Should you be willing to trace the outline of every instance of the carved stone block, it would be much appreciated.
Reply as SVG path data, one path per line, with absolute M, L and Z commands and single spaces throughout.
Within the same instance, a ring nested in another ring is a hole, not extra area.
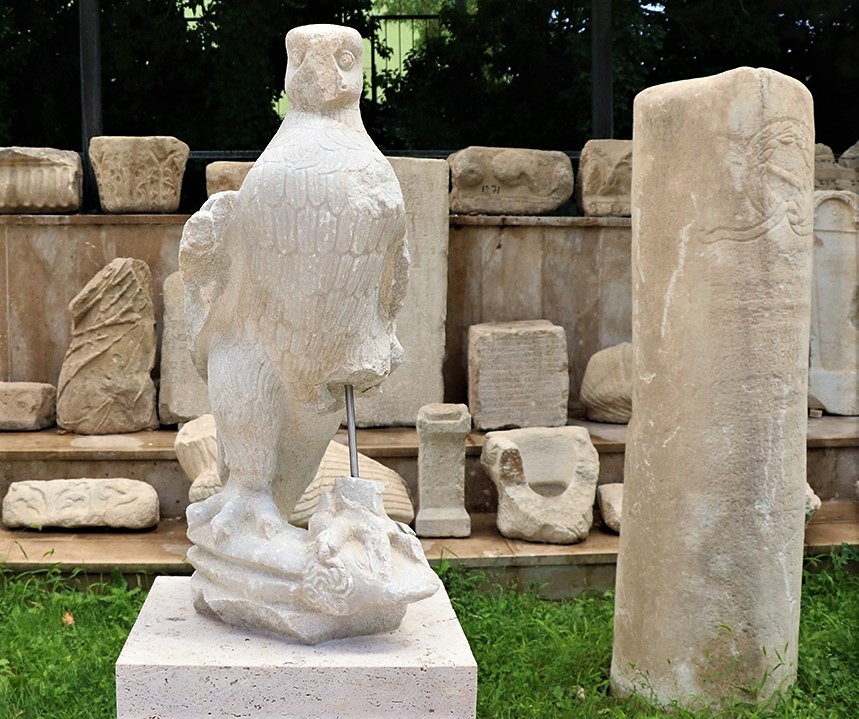
M 818 143 L 815 147 L 814 190 L 825 191 L 846 191 L 859 192 L 859 171 L 851 166 L 848 159 L 848 163 L 840 162 L 836 163 L 833 151 L 826 144 Z
M 254 163 L 250 162 L 222 161 L 217 161 L 207 164 L 205 172 L 207 194 L 210 196 L 218 192 L 227 191 L 235 191 L 239 189 Z
M 188 145 L 174 137 L 164 136 L 146 136 L 138 137 L 116 136 L 97 136 L 90 140 L 89 153 L 96 179 L 102 211 L 113 213 L 172 213 L 178 209 L 183 177 L 190 150 Z
M 150 375 L 155 359 L 156 342 L 151 273 L 147 264 L 141 260 L 118 257 L 96 274 L 69 305 L 72 321 L 72 336 L 59 377 L 57 396 L 57 423 L 64 429 L 81 434 L 105 434 L 130 432 L 158 427 L 155 387 Z
M 451 172 L 450 212 L 457 213 L 533 215 L 554 211 L 569 199 L 573 192 L 574 176 L 570 158 L 563 152 L 525 149 L 472 146 L 448 156 Z
M 593 521 L 593 510 L 599 471 L 599 459 L 586 428 L 568 426 L 555 428 L 537 427 L 486 433 L 480 462 L 498 489 L 497 527 L 502 535 L 531 541 L 564 544 L 579 542 L 587 538 Z
M 192 361 L 188 343 L 188 333 L 184 313 L 184 289 L 180 272 L 175 272 L 166 278 L 163 284 L 163 303 L 160 378 L 158 397 L 158 414 L 161 425 L 169 425 L 185 422 L 208 413 L 210 409 L 207 385 L 199 375 Z
M 594 421 L 625 424 L 631 419 L 632 407 L 633 356 L 631 343 L 627 342 L 604 349 L 591 356 L 586 367 L 581 386 L 580 400 L 586 411 L 587 418 Z
M 525 320 L 512 322 L 484 323 L 470 326 L 468 340 L 468 388 L 469 406 L 476 429 L 484 430 L 517 427 L 560 426 L 566 423 L 569 386 L 567 344 L 564 328 L 545 320 Z
M 859 172 L 859 141 L 853 144 L 853 145 L 843 152 L 838 161 L 839 165 L 853 170 Z
M 850 192 L 828 192 L 815 192 L 814 238 L 809 382 L 809 406 L 840 415 L 859 415 L 859 196 Z
M 15 430 L 29 431 L 42 429 L 54 425 L 56 416 L 56 388 L 52 385 L 45 383 L 23 382 L 0 382 L 0 431 Z
M 584 145 L 580 156 L 576 186 L 577 204 L 585 216 L 631 216 L 630 195 L 632 164 L 632 140 L 595 139 L 590 140 Z
M 72 212 L 80 209 L 82 190 L 82 161 L 78 152 L 46 148 L 14 147 L 0 147 L 0 213 L 39 213 Z
M 420 408 L 417 418 L 417 431 L 419 440 L 418 457 L 418 511 L 415 521 L 415 530 L 419 537 L 468 537 L 471 532 L 471 520 L 465 508 L 465 440 L 471 429 L 471 417 L 466 406 L 461 404 L 433 403 Z
M 609 483 L 597 486 L 597 499 L 603 524 L 616 533 L 620 533 L 621 529 L 622 504 L 623 496 L 623 483 Z
M 141 529 L 153 526 L 159 522 L 159 501 L 155 489 L 145 482 L 126 478 L 94 479 L 76 479 L 34 480 L 12 482 L 3 501 L 2 516 L 4 524 L 10 528 L 33 527 L 58 527 L 63 528 L 104 527 Z

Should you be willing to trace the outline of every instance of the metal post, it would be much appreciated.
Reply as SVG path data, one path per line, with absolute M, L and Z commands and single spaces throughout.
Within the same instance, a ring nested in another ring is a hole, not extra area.
M 354 398 L 353 386 L 346 384 L 345 388 L 347 423 L 347 429 L 350 465 L 350 476 L 358 479 L 358 456 L 356 436 Z
M 612 17 L 611 0 L 591 0 L 592 82 L 592 138 L 611 138 L 613 134 L 613 86 L 612 35 Z
M 80 75 L 81 83 L 81 105 L 82 149 L 84 176 L 84 186 L 83 209 L 99 210 L 98 193 L 88 151 L 90 138 L 103 134 L 102 119 L 100 30 L 100 0 L 79 0 Z

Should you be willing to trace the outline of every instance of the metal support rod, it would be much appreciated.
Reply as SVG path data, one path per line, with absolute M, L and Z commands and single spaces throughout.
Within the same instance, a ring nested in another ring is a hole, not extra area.
M 353 386 L 346 384 L 345 389 L 347 424 L 348 445 L 349 449 L 350 469 L 350 475 L 355 478 L 358 478 L 358 456 L 356 436 L 354 398 Z

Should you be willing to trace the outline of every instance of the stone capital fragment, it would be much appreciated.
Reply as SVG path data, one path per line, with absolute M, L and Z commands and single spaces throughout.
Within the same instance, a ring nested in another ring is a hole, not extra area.
M 632 411 L 633 355 L 631 343 L 627 342 L 597 351 L 588 361 L 582 381 L 580 393 L 580 400 L 586 411 L 587 418 L 594 421 L 625 424 L 629 422 Z
M 82 161 L 78 152 L 48 148 L 12 147 L 0 147 L 0 213 L 36 213 L 73 212 L 80 209 L 82 190 Z
M 250 162 L 226 161 L 217 161 L 208 164 L 205 171 L 207 195 L 210 196 L 223 191 L 237 191 L 241 186 L 244 180 L 254 163 Z
M 126 478 L 94 479 L 76 479 L 32 480 L 12 482 L 2 505 L 3 523 L 10 528 L 34 527 L 58 527 L 62 528 L 105 527 L 136 529 L 152 527 L 159 522 L 159 500 L 155 489 L 145 482 Z
M 599 470 L 599 459 L 586 428 L 569 426 L 552 428 L 535 427 L 486 433 L 480 461 L 498 490 L 497 526 L 501 535 L 530 541 L 563 544 L 577 543 L 587 537 L 593 521 L 593 509 Z
M 449 156 L 451 175 L 450 212 L 457 213 L 529 215 L 550 212 L 556 209 L 569 199 L 573 192 L 574 177 L 571 160 L 564 152 L 524 149 L 471 146 Z
M 23 431 L 43 429 L 54 425 L 56 416 L 56 388 L 51 384 L 30 382 L 0 382 L 0 431 L 19 430 Z
M 582 149 L 579 162 L 576 195 L 579 207 L 585 216 L 627 216 L 631 215 L 630 194 L 632 167 L 632 140 L 597 139 L 588 141 Z
M 465 537 L 471 534 L 471 520 L 465 508 L 465 440 L 471 429 L 471 417 L 466 406 L 462 404 L 431 403 L 420 408 L 416 423 L 419 442 L 418 457 L 418 511 L 415 521 L 415 531 L 419 536 L 432 537 Z
M 89 153 L 96 179 L 102 211 L 113 213 L 171 213 L 178 210 L 183 177 L 190 150 L 188 145 L 174 137 L 166 136 L 97 136 L 90 140 Z

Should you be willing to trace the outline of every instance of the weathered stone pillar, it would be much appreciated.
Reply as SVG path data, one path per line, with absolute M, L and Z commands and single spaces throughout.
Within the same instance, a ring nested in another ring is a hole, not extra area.
M 633 280 L 634 410 L 628 434 L 611 675 L 615 694 L 637 694 L 658 704 L 719 706 L 734 697 L 761 701 L 795 679 L 804 525 L 806 398 L 810 304 L 814 142 L 811 95 L 801 83 L 770 70 L 741 68 L 715 76 L 648 88 L 635 99 L 632 196 L 633 238 Z

